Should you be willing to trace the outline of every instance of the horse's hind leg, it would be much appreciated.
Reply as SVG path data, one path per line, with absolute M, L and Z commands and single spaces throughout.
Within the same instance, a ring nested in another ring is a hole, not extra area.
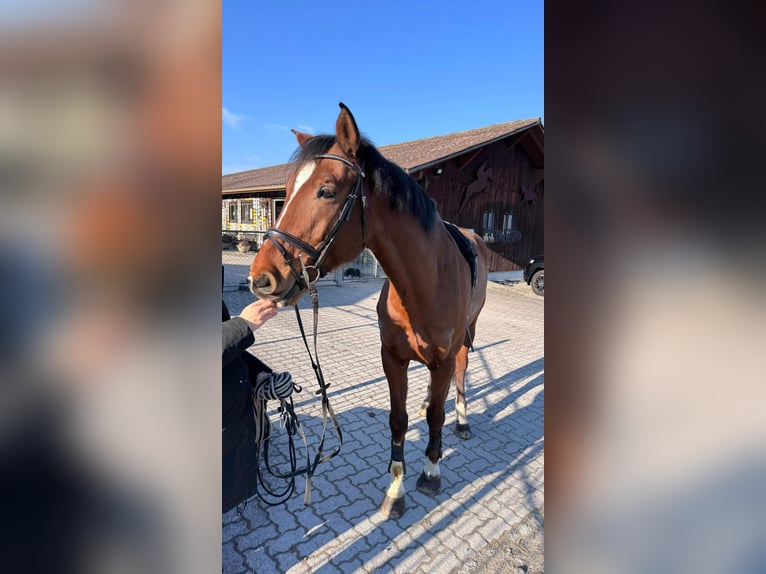
M 425 417 L 427 414 L 427 410 L 430 404 L 431 400 L 431 383 L 429 382 L 427 389 L 426 395 L 423 403 L 419 412 L 420 417 Z
M 461 348 L 456 357 L 456 362 L 454 379 L 455 383 L 456 393 L 455 407 L 457 415 L 457 421 L 455 431 L 458 437 L 462 439 L 467 439 L 471 437 L 470 429 L 467 417 L 467 406 L 465 398 L 465 373 L 467 369 L 469 347 L 465 346 Z M 427 390 L 426 396 L 419 412 L 420 416 L 425 417 L 431 402 L 431 384 L 429 383 Z
M 421 492 L 432 495 L 438 494 L 441 489 L 441 479 L 439 461 L 442 455 L 442 429 L 445 418 L 445 404 L 455 366 L 455 359 L 447 359 L 437 367 L 431 369 L 431 402 L 427 410 L 427 418 L 429 429 L 429 441 L 425 452 L 426 458 L 424 469 L 418 479 L 416 486 Z
M 467 439 L 471 437 L 470 429 L 467 416 L 467 406 L 465 396 L 465 376 L 468 360 L 468 346 L 462 346 L 456 357 L 455 370 L 455 384 L 456 388 L 455 407 L 457 418 L 455 430 L 457 436 L 462 439 Z
M 467 416 L 467 406 L 465 396 L 465 378 L 468 362 L 468 353 L 474 339 L 476 330 L 476 319 L 468 326 L 468 332 L 463 345 L 456 356 L 455 377 L 456 396 L 455 403 L 455 407 L 457 418 L 455 430 L 458 437 L 462 439 L 467 439 L 471 437 L 470 429 Z
M 391 475 L 391 482 L 381 507 L 381 511 L 385 517 L 399 518 L 405 511 L 404 486 L 404 478 L 406 470 L 404 459 L 404 440 L 408 423 L 408 417 L 406 409 L 407 387 L 407 368 L 410 361 L 403 361 L 397 358 L 386 348 L 382 347 L 381 352 L 383 367 L 388 381 L 391 406 L 389 421 L 391 433 L 391 456 L 388 470 Z

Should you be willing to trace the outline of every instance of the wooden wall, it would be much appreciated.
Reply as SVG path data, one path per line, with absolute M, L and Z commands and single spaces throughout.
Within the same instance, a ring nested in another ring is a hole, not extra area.
M 433 198 L 443 219 L 464 227 L 472 228 L 481 236 L 485 231 L 483 227 L 483 213 L 490 210 L 497 214 L 494 227 L 503 228 L 503 214 L 510 213 L 514 218 L 513 228 L 522 236 L 514 243 L 499 241 L 488 244 L 490 254 L 488 271 L 508 271 L 521 270 L 531 257 L 544 252 L 544 239 L 543 170 L 534 166 L 524 147 L 523 133 L 459 156 L 434 167 L 412 174 Z M 436 175 L 436 167 L 442 167 L 442 174 Z

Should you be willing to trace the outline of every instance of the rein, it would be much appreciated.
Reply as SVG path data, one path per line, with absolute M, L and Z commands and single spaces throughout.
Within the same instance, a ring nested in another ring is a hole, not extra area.
M 295 306 L 296 317 L 302 338 L 316 376 L 319 388 L 314 394 L 321 395 L 322 413 L 322 434 L 314 460 L 310 461 L 305 434 L 292 407 L 292 401 L 288 404 L 283 401 L 280 410 L 289 435 L 291 472 L 285 474 L 273 473 L 268 462 L 268 439 L 264 443 L 264 456 L 267 468 L 275 477 L 291 479 L 290 485 L 282 494 L 288 494 L 281 502 L 291 495 L 294 488 L 294 477 L 305 472 L 306 480 L 304 504 L 309 504 L 312 477 L 318 465 L 336 456 L 340 451 L 343 442 L 342 431 L 326 392 L 330 385 L 326 382 L 319 361 L 317 345 L 318 331 L 318 313 L 319 307 L 316 281 L 327 273 L 321 267 L 330 248 L 344 223 L 350 219 L 351 212 L 357 197 L 361 197 L 362 207 L 361 221 L 362 227 L 363 250 L 366 246 L 366 218 L 367 198 L 364 191 L 363 181 L 365 174 L 363 169 L 343 157 L 324 153 L 315 157 L 340 161 L 354 170 L 357 175 L 357 179 L 351 191 L 347 197 L 341 213 L 325 239 L 315 248 L 291 234 L 276 228 L 269 228 L 263 238 L 270 241 L 280 253 L 295 279 L 295 284 L 283 298 L 288 299 L 297 291 L 308 289 L 312 303 L 313 317 L 313 355 L 310 349 L 297 302 Z M 300 433 L 306 446 L 306 467 L 296 470 L 295 452 L 292 437 L 296 432 Z M 331 422 L 338 440 L 338 446 L 329 453 L 324 454 L 324 446 L 326 435 L 328 417 Z M 293 266 L 294 259 L 281 242 L 287 243 L 299 250 L 298 257 L 301 266 L 300 274 Z M 313 264 L 307 266 L 303 259 L 304 254 L 313 260 Z M 318 272 L 312 281 L 308 275 L 311 268 Z
M 257 449 L 256 472 L 258 481 L 263 489 L 271 496 L 278 499 L 273 502 L 265 499 L 256 488 L 256 492 L 261 500 L 268 505 L 275 506 L 284 502 L 291 496 L 295 488 L 295 477 L 301 474 L 306 474 L 306 484 L 304 498 L 304 505 L 310 504 L 310 493 L 312 478 L 318 465 L 334 457 L 340 452 L 343 442 L 342 430 L 327 395 L 330 384 L 325 381 L 319 360 L 317 347 L 318 329 L 318 295 L 315 282 L 310 282 L 309 287 L 313 311 L 313 338 L 314 354 L 310 350 L 297 303 L 295 307 L 296 317 L 304 344 L 310 359 L 319 387 L 314 395 L 321 395 L 322 415 L 322 432 L 320 442 L 313 463 L 310 458 L 306 436 L 296 414 L 291 396 L 292 392 L 301 392 L 302 388 L 287 380 L 280 388 L 275 388 L 275 384 L 257 386 L 254 390 L 254 414 L 256 421 L 256 444 L 263 444 L 265 465 L 269 473 L 279 478 L 291 479 L 286 488 L 280 494 L 268 488 L 260 473 L 259 459 L 261 450 Z M 290 472 L 280 473 L 273 471 L 269 462 L 268 449 L 270 434 L 270 424 L 266 415 L 266 403 L 268 399 L 280 400 L 280 418 L 288 433 Z M 297 462 L 293 437 L 298 432 L 304 442 L 306 453 L 306 466 L 296 470 Z M 328 417 L 332 423 L 339 445 L 331 452 L 324 454 L 324 449 Z

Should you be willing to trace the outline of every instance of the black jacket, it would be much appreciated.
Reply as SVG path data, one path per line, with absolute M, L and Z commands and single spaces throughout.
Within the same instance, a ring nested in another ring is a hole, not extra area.
M 223 458 L 222 462 L 223 512 L 226 512 L 251 496 L 255 493 L 257 447 L 255 443 L 255 425 L 252 408 L 251 384 L 257 373 L 262 371 L 271 372 L 270 368 L 245 350 L 254 343 L 254 335 L 244 320 L 238 317 L 231 318 L 224 302 L 221 310 L 223 322 L 222 329 L 223 338 L 222 359 L 222 394 Z

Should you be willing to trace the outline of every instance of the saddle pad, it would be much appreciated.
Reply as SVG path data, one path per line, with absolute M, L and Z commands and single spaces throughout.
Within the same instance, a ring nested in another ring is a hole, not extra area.
M 477 284 L 478 278 L 477 259 L 478 255 L 473 245 L 468 238 L 464 236 L 456 225 L 445 221 L 444 224 L 447 229 L 455 241 L 461 253 L 468 263 L 471 271 L 472 290 Z

